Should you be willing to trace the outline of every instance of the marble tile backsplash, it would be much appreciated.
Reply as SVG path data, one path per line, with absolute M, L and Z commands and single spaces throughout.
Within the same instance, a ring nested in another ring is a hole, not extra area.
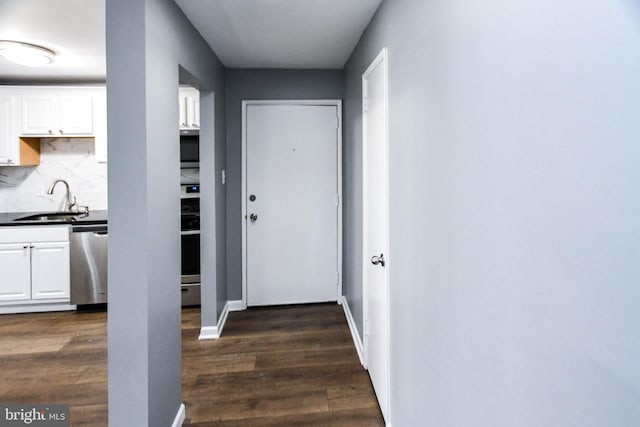
M 0 212 L 16 212 L 49 211 L 63 210 L 65 205 L 65 196 L 64 185 L 58 184 L 53 195 L 46 195 L 47 188 L 57 179 L 64 179 L 69 183 L 71 195 L 76 197 L 78 205 L 87 206 L 92 210 L 107 210 L 107 164 L 96 162 L 94 138 L 42 138 L 41 143 L 41 161 L 38 167 L 0 167 Z
M 182 168 L 181 171 L 181 175 L 180 179 L 182 185 L 195 184 L 199 184 L 199 168 Z

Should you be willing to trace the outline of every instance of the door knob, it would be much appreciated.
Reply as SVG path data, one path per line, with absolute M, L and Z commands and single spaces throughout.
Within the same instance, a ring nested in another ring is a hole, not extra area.
M 379 265 L 383 267 L 385 266 L 385 261 L 384 256 L 381 252 L 380 256 L 372 256 L 371 259 L 371 263 L 374 265 Z
M 258 218 L 257 214 L 253 213 L 251 213 L 249 217 L 251 221 L 251 222 L 255 222 Z

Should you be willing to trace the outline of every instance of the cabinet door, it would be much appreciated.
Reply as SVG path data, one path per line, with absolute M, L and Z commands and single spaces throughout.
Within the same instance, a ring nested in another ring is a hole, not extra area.
M 0 271 L 2 275 L 2 280 L 0 283 L 0 302 L 11 301 L 29 300 L 31 297 L 31 269 L 29 244 L 0 244 Z
M 199 129 L 200 125 L 200 117 L 199 92 L 197 89 L 190 87 L 179 87 L 179 125 L 180 129 Z
M 96 92 L 93 99 L 94 105 L 94 112 L 93 116 L 94 126 L 94 132 L 95 152 L 97 163 L 107 163 L 107 115 L 106 111 L 107 107 L 106 90 L 103 89 Z
M 68 299 L 70 295 L 70 287 L 69 242 L 53 242 L 51 243 L 32 243 L 31 263 L 32 275 L 31 279 L 32 293 L 32 299 L 36 300 L 49 299 Z
M 182 129 L 186 129 L 188 128 L 187 105 L 187 98 L 183 95 L 182 91 L 180 91 L 179 98 L 179 128 Z
M 58 123 L 59 129 L 54 129 L 54 131 L 61 135 L 93 135 L 93 99 L 91 95 L 64 95 L 59 98 Z
M 18 136 L 15 130 L 15 107 L 16 101 L 14 96 L 4 95 L 0 95 L 0 165 L 7 165 L 16 164 L 17 160 L 16 154 L 18 145 Z
M 22 135 L 54 135 L 55 126 L 55 97 L 46 95 L 25 95 L 22 100 Z
M 189 107 L 187 116 L 189 120 L 189 124 L 191 128 L 196 129 L 200 129 L 200 112 L 199 97 L 197 94 L 193 97 L 189 98 L 189 102 L 188 107 Z

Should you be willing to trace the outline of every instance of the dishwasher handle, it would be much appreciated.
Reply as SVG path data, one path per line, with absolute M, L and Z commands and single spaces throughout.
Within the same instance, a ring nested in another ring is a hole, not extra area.
M 108 235 L 108 229 L 107 225 L 100 224 L 98 225 L 80 225 L 72 226 L 71 233 L 87 232 L 91 232 L 97 235 Z

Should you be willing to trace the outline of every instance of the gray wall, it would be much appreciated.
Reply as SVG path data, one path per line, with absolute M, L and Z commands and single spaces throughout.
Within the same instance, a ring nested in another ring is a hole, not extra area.
M 224 165 L 225 154 L 224 69 L 218 59 L 183 15 L 174 2 L 169 0 L 108 0 L 107 5 L 107 57 L 109 209 L 110 213 L 108 350 L 109 356 L 109 423 L 113 426 L 166 426 L 172 423 L 181 403 L 180 256 L 178 107 L 177 102 L 179 77 L 197 84 L 204 93 L 201 102 L 201 165 L 202 191 L 203 321 L 205 325 L 215 325 L 221 305 L 226 301 L 224 246 L 225 192 L 215 179 Z M 214 131 L 214 100 L 211 91 L 215 92 L 215 136 Z
M 241 174 L 242 100 L 327 99 L 343 99 L 343 72 L 338 70 L 289 70 L 267 69 L 226 69 L 227 152 L 226 162 L 228 183 L 227 187 L 227 287 L 229 300 L 240 300 L 242 296 L 242 225 L 241 202 Z
M 477 426 L 633 426 L 640 420 L 640 286 L 640 121 L 640 9 L 637 2 L 621 1 L 470 2 L 461 0 L 396 0 L 385 1 L 345 66 L 345 189 L 346 271 L 348 300 L 361 329 L 360 228 L 354 225 L 361 216 L 361 75 L 383 46 L 389 48 L 390 137 L 390 191 L 391 390 L 393 426 Z

